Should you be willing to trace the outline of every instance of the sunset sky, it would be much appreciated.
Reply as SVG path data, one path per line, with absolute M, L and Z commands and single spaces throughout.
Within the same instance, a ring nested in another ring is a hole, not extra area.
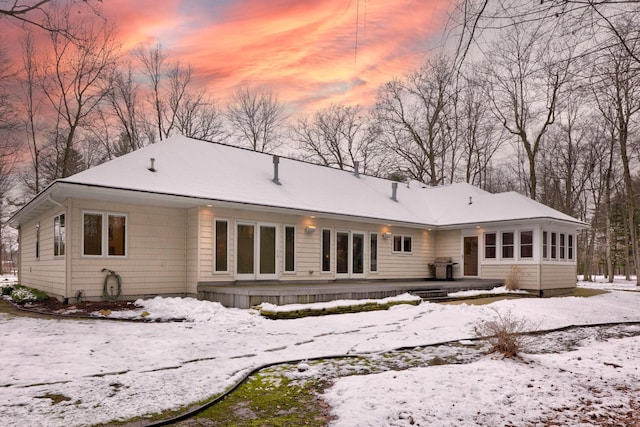
M 211 93 L 224 104 L 231 92 L 240 85 L 247 84 L 252 87 L 270 87 L 293 112 L 310 111 L 336 103 L 370 105 L 380 84 L 418 67 L 442 42 L 442 33 L 447 23 L 452 0 L 316 0 L 312 1 L 290 0 L 137 0 L 103 0 L 102 7 L 105 16 L 116 23 L 125 49 L 134 47 L 142 42 L 159 42 L 170 57 L 192 65 L 196 78 L 210 89 Z

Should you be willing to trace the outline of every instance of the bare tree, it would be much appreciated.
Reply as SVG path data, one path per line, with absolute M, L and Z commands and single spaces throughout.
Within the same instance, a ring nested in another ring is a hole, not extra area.
M 382 141 L 389 151 L 393 153 L 399 158 L 402 171 L 414 179 L 434 186 L 445 182 L 445 177 L 452 177 L 455 163 L 455 140 L 450 136 L 451 126 L 453 88 L 450 64 L 446 58 L 438 58 L 428 62 L 419 70 L 408 75 L 405 81 L 393 80 L 383 85 L 379 90 L 376 105 L 376 118 L 382 132 Z
M 336 168 L 343 169 L 354 167 L 357 161 L 361 168 L 360 172 L 371 173 L 376 169 L 373 163 L 376 159 L 379 151 L 376 146 L 377 134 L 359 105 L 349 106 L 335 104 L 327 108 L 316 112 L 312 118 L 304 116 L 299 118 L 296 125 L 292 130 L 292 135 L 302 153 L 301 157 L 305 160 Z
M 207 96 L 204 90 L 194 92 L 189 92 L 185 93 L 181 103 L 177 106 L 176 113 L 176 130 L 188 137 L 214 142 L 219 142 L 225 140 L 229 136 L 224 124 L 224 115 L 222 111 L 218 106 L 216 100 Z
M 526 153 L 528 178 L 528 194 L 533 199 L 537 199 L 537 177 L 536 173 L 537 159 L 545 133 L 555 120 L 561 88 L 567 81 L 570 75 L 571 56 L 565 57 L 564 61 L 554 57 L 554 46 L 546 35 L 540 33 L 540 29 L 521 26 L 512 26 L 495 45 L 487 57 L 484 74 L 488 95 L 494 115 L 517 140 Z
M 0 0 L 0 18 L 8 18 L 18 24 L 41 29 L 48 32 L 56 32 L 65 36 L 73 38 L 74 34 L 67 32 L 67 27 L 61 26 L 57 26 L 55 22 L 49 19 L 51 12 L 56 6 L 55 0 L 34 0 L 30 1 L 12 0 Z M 69 0 L 67 7 L 76 6 L 76 12 L 79 13 L 85 8 L 95 15 L 100 15 L 96 5 L 103 0 Z
M 237 89 L 234 93 L 231 101 L 227 108 L 227 117 L 234 131 L 239 145 L 248 145 L 252 150 L 262 152 L 272 152 L 279 147 L 280 130 L 286 118 L 283 104 L 279 102 L 277 96 L 270 90 L 257 90 L 245 86 Z
M 143 65 L 143 72 L 149 82 L 151 91 L 150 96 L 150 103 L 153 107 L 156 129 L 161 141 L 164 135 L 163 114 L 164 109 L 161 92 L 161 81 L 162 83 L 166 58 L 159 43 L 153 46 L 140 46 L 137 51 L 138 56 Z
M 637 52 L 640 47 L 640 40 L 636 40 L 636 44 L 624 46 L 620 44 L 607 50 L 607 55 L 602 56 L 597 67 L 597 75 L 602 76 L 595 92 L 598 107 L 603 117 L 612 125 L 614 129 L 622 165 L 626 202 L 626 214 L 634 267 L 636 271 L 637 284 L 640 285 L 640 274 L 637 274 L 640 266 L 640 252 L 637 227 L 636 226 L 637 204 L 635 197 L 632 171 L 634 167 L 634 159 L 632 155 L 633 135 L 636 117 L 640 111 L 640 79 L 637 72 L 635 59 L 626 50 L 631 49 Z M 630 29 L 633 24 L 627 20 L 627 24 Z
M 65 129 L 65 142 L 61 157 L 57 159 L 61 164 L 59 177 L 69 176 L 73 170 L 76 136 L 83 122 L 97 107 L 106 95 L 100 80 L 107 78 L 118 54 L 118 47 L 115 41 L 113 27 L 103 23 L 96 28 L 95 22 L 89 21 L 75 23 L 69 15 L 69 9 L 64 9 L 49 17 L 55 26 L 67 28 L 67 32 L 77 37 L 71 38 L 65 37 L 55 31 L 50 33 L 52 57 L 43 65 L 41 80 L 44 93 L 63 124 L 59 129 Z M 60 140 L 55 138 L 56 144 Z

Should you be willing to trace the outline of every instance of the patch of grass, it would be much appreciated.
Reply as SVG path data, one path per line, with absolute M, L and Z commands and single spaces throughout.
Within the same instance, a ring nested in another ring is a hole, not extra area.
M 268 369 L 254 375 L 230 395 L 219 403 L 199 414 L 193 419 L 194 425 L 203 425 L 220 427 L 225 426 L 305 426 L 318 427 L 327 425 L 329 421 L 327 406 L 317 397 L 327 385 L 323 380 L 315 378 L 293 379 L 288 377 L 273 370 Z
M 590 297 L 603 294 L 609 293 L 609 291 L 605 290 L 586 288 L 582 288 L 576 287 L 573 292 L 567 295 L 563 295 L 563 296 L 586 297 Z
M 62 394 L 56 393 L 48 393 L 41 396 L 36 396 L 36 398 L 45 399 L 49 399 L 52 401 L 52 405 L 55 405 L 60 403 L 63 402 L 71 401 L 71 398 Z

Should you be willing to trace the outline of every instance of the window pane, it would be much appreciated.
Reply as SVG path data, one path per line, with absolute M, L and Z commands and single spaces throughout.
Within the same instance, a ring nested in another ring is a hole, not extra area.
M 285 271 L 290 272 L 295 271 L 295 227 L 285 227 Z
M 59 256 L 64 255 L 64 214 L 54 217 L 54 241 L 53 239 L 54 247 L 54 256 Z
M 569 260 L 573 260 L 573 236 L 574 235 L 570 234 L 566 237 L 568 237 L 568 258 Z
M 248 225 L 238 224 L 237 229 L 237 274 L 254 274 L 254 225 Z
M 338 232 L 336 235 L 336 272 L 344 274 L 344 273 L 348 273 L 349 239 L 349 234 L 347 233 Z
M 502 258 L 514 258 L 514 232 L 503 232 L 502 235 Z
M 552 259 L 556 259 L 557 257 L 557 234 L 555 233 L 551 233 L 551 257 Z
M 260 226 L 260 232 L 259 247 L 260 251 L 259 258 L 259 274 L 276 274 L 276 228 L 272 226 Z
M 543 233 L 543 245 L 542 247 L 543 251 L 542 255 L 544 259 L 548 258 L 548 244 L 547 239 L 548 241 L 548 234 L 545 230 Z
M 520 258 L 533 258 L 533 231 L 522 231 L 520 234 Z
M 37 260 L 40 256 L 40 226 L 41 225 L 37 224 L 35 230 L 36 237 L 35 248 L 35 256 Z
M 331 231 L 325 228 L 322 232 L 322 271 L 325 272 L 331 271 Z
M 412 250 L 412 237 L 408 236 L 405 236 L 404 239 L 403 251 L 406 252 L 411 252 Z
M 485 258 L 494 259 L 496 258 L 496 233 L 486 233 L 485 236 Z
M 228 225 L 227 221 L 216 221 L 215 224 L 216 241 L 215 256 L 215 270 L 220 272 L 224 272 L 228 271 Z
M 364 234 L 352 234 L 352 273 L 359 274 L 364 273 Z
M 393 236 L 393 251 L 396 252 L 401 252 L 402 250 L 402 236 Z
M 83 255 L 102 255 L 102 214 L 84 214 L 83 225 Z
M 370 236 L 370 271 L 374 272 L 378 272 L 377 259 L 378 243 L 377 238 L 378 240 L 378 235 L 374 233 L 373 232 Z
M 560 259 L 565 259 L 565 234 L 560 234 Z
M 125 256 L 126 246 L 126 217 L 115 215 L 108 215 L 108 256 Z

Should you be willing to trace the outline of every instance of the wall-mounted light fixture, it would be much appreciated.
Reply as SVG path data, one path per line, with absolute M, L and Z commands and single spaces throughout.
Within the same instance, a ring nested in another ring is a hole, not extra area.
M 316 227 L 312 225 L 305 227 L 305 233 L 310 234 L 314 233 L 316 231 Z
M 382 234 L 382 236 L 384 239 L 388 239 L 393 235 L 390 232 L 386 232 Z

